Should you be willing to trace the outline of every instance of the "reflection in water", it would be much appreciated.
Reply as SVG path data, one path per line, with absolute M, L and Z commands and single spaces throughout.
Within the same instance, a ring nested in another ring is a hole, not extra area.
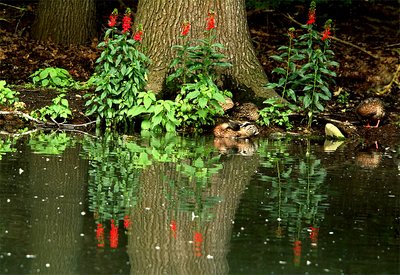
M 312 145 L 310 141 L 260 140 L 215 140 L 210 137 L 190 138 L 171 136 L 156 137 L 152 136 L 130 137 L 107 133 L 101 138 L 84 137 L 79 139 L 61 133 L 48 136 L 36 135 L 27 141 L 4 140 L 0 153 L 0 273 L 108 274 L 200 274 L 319 273 L 331 271 L 335 273 L 396 272 L 398 268 L 398 207 L 396 203 L 399 194 L 397 181 L 392 172 L 398 174 L 396 149 L 389 149 L 379 155 L 376 150 L 368 151 L 374 158 L 378 155 L 381 169 L 375 169 L 373 173 L 357 167 L 358 162 L 357 151 L 346 152 L 346 143 L 328 153 L 318 144 Z M 375 260 L 379 260 L 380 265 L 373 264 Z

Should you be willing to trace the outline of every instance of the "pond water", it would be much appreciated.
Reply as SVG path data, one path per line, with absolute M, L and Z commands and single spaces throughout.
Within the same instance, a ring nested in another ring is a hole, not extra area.
M 382 148 L 353 142 L 333 143 L 312 141 L 305 139 L 278 140 L 258 139 L 251 141 L 215 140 L 211 137 L 153 136 L 149 135 L 129 136 L 106 134 L 101 137 L 72 135 L 56 132 L 52 133 L 36 133 L 29 137 L 0 139 L 0 274 L 301 274 L 398 274 L 400 253 L 400 145 Z

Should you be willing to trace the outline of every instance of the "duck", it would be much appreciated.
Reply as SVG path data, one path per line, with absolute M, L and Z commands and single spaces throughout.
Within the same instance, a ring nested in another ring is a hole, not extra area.
M 215 137 L 220 138 L 250 138 L 255 136 L 258 135 L 259 131 L 257 127 L 257 126 L 252 123 L 247 121 L 243 122 L 242 122 L 230 120 L 226 122 L 224 122 L 216 126 L 213 131 Z
M 355 111 L 360 120 L 368 121 L 366 122 L 368 123 L 365 127 L 371 128 L 369 127 L 377 128 L 379 125 L 380 121 L 384 118 L 385 114 L 385 111 L 384 104 L 380 99 L 376 98 L 368 98 L 364 100 L 356 107 Z M 370 122 L 376 122 L 376 126 L 370 126 Z
M 260 118 L 258 106 L 253 103 L 249 102 L 239 105 L 234 107 L 232 111 L 232 117 L 237 120 L 256 121 Z
M 224 155 L 233 155 L 250 156 L 254 155 L 257 151 L 258 147 L 259 146 L 250 139 L 240 139 L 224 138 L 220 138 L 216 137 L 214 140 L 214 144 L 215 148 L 217 148 L 220 153 Z

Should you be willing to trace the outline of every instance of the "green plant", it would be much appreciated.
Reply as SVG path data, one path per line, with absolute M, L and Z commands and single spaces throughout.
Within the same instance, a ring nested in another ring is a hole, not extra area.
M 29 140 L 29 145 L 32 151 L 39 154 L 51 155 L 55 155 L 62 154 L 68 147 L 73 145 L 76 142 L 64 132 L 54 132 L 50 134 L 41 133 L 37 133 L 31 136 Z
M 201 131 L 203 125 L 214 125 L 214 117 L 217 115 L 221 115 L 224 113 L 223 109 L 219 103 L 221 102 L 225 102 L 225 97 L 232 97 L 231 93 L 227 91 L 221 91 L 209 77 L 198 74 L 198 80 L 194 83 L 189 83 L 182 86 L 180 92 L 175 99 L 176 105 L 177 103 L 176 117 L 183 128 L 193 127 L 197 131 Z
M 261 118 L 258 124 L 268 126 L 273 125 L 277 125 L 282 126 L 289 130 L 293 128 L 293 124 L 290 122 L 289 117 L 292 112 L 291 105 L 283 104 L 280 99 L 276 98 L 270 98 L 263 102 L 266 106 L 262 109 L 259 112 Z
M 94 94 L 87 95 L 89 98 L 85 105 L 90 107 L 87 111 L 87 115 L 96 115 L 99 122 L 104 121 L 107 127 L 114 126 L 128 121 L 127 112 L 137 104 L 137 96 L 143 89 L 146 83 L 147 75 L 147 70 L 146 68 L 150 61 L 143 53 L 138 50 L 143 33 L 140 26 L 133 39 L 130 36 L 131 11 L 128 8 L 123 19 L 123 28 L 122 33 L 115 28 L 117 13 L 116 9 L 110 17 L 109 28 L 106 32 L 104 40 L 97 46 L 103 49 L 102 53 L 96 62 L 97 64 L 96 68 L 97 76 L 93 82 L 97 87 Z
M 36 116 L 43 120 L 45 120 L 49 117 L 54 120 L 60 118 L 67 119 L 72 113 L 69 107 L 69 105 L 68 101 L 65 97 L 65 94 L 60 94 L 52 100 L 53 104 L 42 108 L 36 111 L 33 111 L 33 116 Z
M 207 22 L 207 26 L 205 32 L 205 38 L 192 41 L 188 41 L 187 38 L 190 28 L 190 23 L 185 22 L 182 27 L 181 37 L 184 45 L 175 45 L 171 48 L 176 51 L 176 58 L 174 58 L 170 65 L 172 72 L 166 79 L 167 85 L 173 83 L 179 87 L 180 86 L 189 83 L 193 83 L 199 80 L 199 75 L 209 78 L 213 81 L 215 81 L 217 77 L 217 69 L 220 68 L 232 67 L 231 63 L 223 61 L 227 59 L 225 55 L 217 52 L 225 48 L 221 43 L 215 43 L 216 36 L 215 31 L 215 15 L 213 11 L 208 13 Z
M 2 80 L 0 82 L 0 105 L 5 105 L 10 106 L 20 101 L 18 97 L 19 93 L 10 89 L 6 87 L 6 81 Z
M 280 66 L 272 71 L 282 76 L 276 84 L 272 82 L 267 84 L 267 88 L 280 89 L 282 93 L 282 98 L 284 97 L 296 102 L 299 98 L 301 103 L 300 107 L 306 114 L 308 118 L 308 127 L 311 127 L 314 114 L 324 110 L 324 106 L 321 100 L 325 101 L 331 99 L 331 93 L 329 89 L 330 84 L 334 83 L 334 78 L 337 74 L 331 69 L 340 65 L 334 60 L 334 52 L 329 49 L 330 45 L 331 25 L 332 21 L 328 20 L 325 24 L 322 36 L 313 28 L 316 18 L 315 13 L 316 7 L 315 2 L 311 2 L 307 24 L 301 27 L 307 31 L 296 40 L 294 28 L 290 28 L 288 33 L 289 41 L 289 46 L 283 46 L 278 49 L 284 52 L 279 55 L 275 55 L 270 57 L 285 64 L 284 68 Z
M 62 68 L 48 67 L 50 68 L 40 69 L 30 75 L 34 84 L 34 85 L 38 85 L 43 87 L 58 88 L 62 89 L 66 88 L 70 88 L 74 87 L 78 85 L 73 79 L 67 70 Z
M 142 130 L 156 130 L 160 131 L 165 129 L 168 132 L 175 132 L 176 128 L 181 123 L 175 118 L 176 106 L 175 102 L 170 100 L 157 100 L 155 94 L 150 91 L 146 92 L 140 92 L 137 97 L 137 105 L 133 106 L 128 112 L 127 115 L 132 118 L 140 116 L 144 119 L 143 120 L 141 126 Z

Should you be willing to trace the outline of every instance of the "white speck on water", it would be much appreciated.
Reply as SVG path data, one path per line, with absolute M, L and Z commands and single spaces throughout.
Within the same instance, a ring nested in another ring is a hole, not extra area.
M 83 211 L 81 213 L 82 216 L 86 215 L 86 213 L 87 212 Z
M 215 257 L 211 255 L 207 255 L 207 257 L 206 255 L 207 259 L 213 259 Z
M 270 220 L 266 219 L 265 218 L 265 222 L 268 222 Z
M 79 201 L 79 205 L 82 205 L 84 203 L 80 202 Z
M 36 255 L 31 254 L 27 254 L 26 257 L 28 259 L 33 259 L 37 257 Z
M 33 197 L 36 199 L 39 197 L 36 195 Z
M 59 195 L 60 198 L 64 198 L 64 195 Z
M 160 250 L 160 246 L 156 246 L 155 248 L 156 250 Z
M 7 203 L 11 202 L 11 200 L 9 199 L 7 199 Z
M 48 269 L 50 267 L 50 263 L 46 263 L 45 267 L 46 266 Z
M 19 174 L 21 174 L 25 171 L 23 169 L 19 168 Z
M 47 170 L 46 166 L 45 168 L 44 166 L 43 170 Z
M 48 158 L 46 158 L 47 163 L 49 161 L 51 160 Z
M 333 235 L 334 233 L 335 232 L 331 231 L 330 230 L 329 235 Z
M 279 222 L 283 220 L 281 218 L 277 218 L 278 223 Z
M 149 207 L 145 207 L 145 210 L 149 211 L 151 208 Z
M 80 234 L 81 238 L 82 237 L 86 235 L 83 233 Z
M 235 221 L 233 220 L 231 220 L 231 224 L 235 224 Z
M 241 227 L 242 232 L 245 228 L 243 227 Z
M 5 230 L 5 234 L 8 234 L 8 230 Z
M 7 252 L 6 255 L 7 256 L 11 256 L 12 255 L 11 252 Z
M 307 260 L 306 263 L 308 265 L 312 264 L 311 263 L 311 261 Z
M 393 198 L 395 198 L 395 195 L 391 194 L 389 195 L 388 196 L 388 197 Z
M 279 261 L 280 262 L 278 263 L 283 265 L 288 263 L 285 261 L 281 261 L 283 260 Z

